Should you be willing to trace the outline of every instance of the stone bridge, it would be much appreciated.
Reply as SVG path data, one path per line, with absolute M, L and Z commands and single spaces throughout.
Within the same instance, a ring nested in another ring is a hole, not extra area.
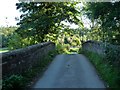
M 104 88 L 103 90 L 106 88 L 106 85 L 102 79 L 101 80 L 96 70 L 87 57 L 82 54 L 79 54 L 75 53 L 73 54 L 60 54 L 55 57 L 42 76 L 41 78 L 41 75 L 35 83 L 30 87 L 33 88 Z M 55 50 L 55 44 L 51 42 L 46 42 L 31 46 L 24 48 L 15 50 L 8 52 L 2 54 L 2 64 L 1 64 L 3 72 L 2 70 L 2 72 L 3 78 L 10 75 L 14 74 L 18 74 L 28 70 L 32 67 L 36 66 L 38 62 L 44 60 L 44 57 L 47 57 L 49 52 Z M 101 43 L 103 42 L 91 41 L 87 41 L 82 44 L 82 48 L 86 50 L 100 54 L 100 55 L 105 53 L 105 48 L 107 44 Z M 115 47 L 113 46 L 115 45 L 111 45 L 111 48 Z
M 39 43 L 41 44 L 34 45 L 24 48 L 15 50 L 8 52 L 2 53 L 2 63 L 1 65 L 2 69 L 2 73 L 3 77 L 2 75 L 3 78 L 9 75 L 16 74 L 18 74 L 25 71 L 33 66 L 35 66 L 39 60 L 45 60 L 43 59 L 49 52 L 50 51 L 55 50 L 55 44 L 51 42 L 45 42 L 43 43 Z

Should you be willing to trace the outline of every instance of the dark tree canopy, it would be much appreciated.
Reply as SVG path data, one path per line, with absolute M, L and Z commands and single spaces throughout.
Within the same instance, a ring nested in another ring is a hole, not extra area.
M 100 27 L 103 31 L 105 34 L 106 32 L 109 34 L 106 34 L 110 37 L 108 38 L 111 38 L 111 42 L 115 42 L 114 41 L 117 43 L 120 43 L 120 2 L 114 2 L 116 3 L 108 2 L 103 2 L 105 3 L 101 2 L 95 2 L 97 3 L 93 2 L 89 2 L 88 4 L 87 2 L 84 8 L 85 12 L 86 11 L 85 13 L 88 17 L 90 19 L 93 21 L 95 21 L 101 25 L 101 27 Z
M 33 2 L 25 3 L 21 2 L 23 3 L 17 3 L 16 6 L 17 4 L 17 9 L 18 9 L 22 12 L 24 13 L 20 16 L 21 21 L 17 24 L 21 26 L 18 29 L 18 33 L 23 37 L 32 37 L 36 40 L 38 41 L 42 41 L 44 37 L 45 34 L 52 33 L 57 33 L 58 31 L 58 29 L 57 29 L 60 25 L 61 21 L 67 21 L 71 23 L 78 23 L 79 21 L 79 20 L 76 16 L 76 14 L 79 12 L 75 9 L 75 5 L 78 3 L 73 3 L 65 2 L 67 3 L 59 2 L 60 3 L 56 2 Z

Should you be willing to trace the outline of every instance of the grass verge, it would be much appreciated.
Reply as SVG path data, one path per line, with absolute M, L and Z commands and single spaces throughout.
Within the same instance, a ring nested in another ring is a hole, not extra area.
M 9 51 L 8 48 L 0 48 L 0 53 L 7 52 Z
M 120 71 L 117 70 L 119 69 L 117 69 L 111 65 L 106 62 L 107 61 L 106 58 L 105 58 L 101 56 L 96 53 L 84 50 L 80 50 L 80 53 L 83 53 L 86 57 L 90 58 L 88 59 L 90 60 L 97 70 L 99 74 L 99 75 L 102 79 L 103 80 L 106 82 L 106 87 L 111 88 L 120 88 L 120 82 L 119 84 L 120 80 L 119 82 L 120 78 Z

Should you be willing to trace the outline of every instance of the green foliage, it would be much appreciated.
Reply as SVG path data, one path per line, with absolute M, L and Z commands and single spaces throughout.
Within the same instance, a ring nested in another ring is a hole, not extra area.
M 105 27 L 107 29 L 114 30 L 118 28 L 116 24 L 120 22 L 117 22 L 120 20 L 119 16 L 120 14 L 119 9 L 120 11 L 120 2 L 116 2 L 114 3 L 110 2 L 106 2 L 102 3 L 104 2 L 100 2 L 92 3 L 94 2 L 91 2 L 87 3 L 85 8 L 84 8 L 87 12 L 86 13 L 91 20 L 92 18 L 95 19 L 100 19 L 98 20 L 100 24 L 100 20 L 102 23 L 102 27 Z M 110 28 L 111 27 L 113 28 Z
M 16 31 L 17 27 L 0 27 L 0 33 L 1 31 L 0 36 L 2 36 L 2 47 L 8 48 L 10 50 L 21 48 L 25 47 L 29 45 L 30 45 L 31 40 L 29 40 L 26 38 L 23 39 L 17 32 L 16 34 Z
M 16 27 L 0 27 L 0 35 L 2 35 L 6 36 L 10 35 L 14 32 L 16 32 L 14 31 L 18 28 Z
M 82 49 L 78 52 L 85 54 L 94 65 L 99 73 L 101 77 L 105 82 L 106 83 L 106 87 L 113 88 L 120 88 L 120 81 L 119 83 L 120 77 L 120 73 L 119 69 L 117 69 L 111 65 L 107 62 L 105 61 L 109 61 L 105 59 L 107 58 L 102 57 L 99 55 L 95 53 L 88 51 L 86 51 Z
M 56 49 L 58 52 L 58 53 L 62 54 L 60 53 L 65 53 L 69 54 L 70 52 L 71 46 L 72 48 L 75 47 L 73 48 L 77 47 L 77 48 L 81 46 L 80 38 L 79 35 L 79 31 L 77 30 L 67 28 L 63 28 L 65 29 L 60 30 L 58 34 L 55 34 L 51 33 L 47 34 L 44 40 L 45 41 L 51 41 L 55 43 L 56 45 Z
M 17 31 L 22 37 L 23 38 L 29 37 L 33 36 L 33 40 L 36 40 L 38 42 L 42 42 L 45 36 L 46 35 L 50 33 L 51 33 L 55 34 L 59 32 L 59 29 L 58 29 L 61 25 L 61 21 L 67 21 L 71 23 L 78 23 L 79 21 L 79 20 L 76 16 L 76 14 L 79 12 L 75 9 L 75 5 L 78 3 L 63 2 L 65 3 L 61 2 L 28 2 L 26 3 L 23 2 L 15 4 L 17 5 L 17 9 L 18 9 L 22 12 L 24 13 L 20 16 L 21 19 L 19 23 L 18 23 L 20 26 Z
M 56 42 L 57 34 L 50 33 L 46 35 L 45 36 L 44 41 L 50 41 L 55 43 Z
M 35 40 L 32 39 L 34 39 L 31 35 L 31 37 L 22 38 L 18 33 L 14 32 L 11 36 L 11 38 L 9 38 L 7 43 L 8 45 L 7 44 L 8 49 L 12 50 L 22 48 L 35 44 L 40 43 Z
M 65 31 L 60 32 L 58 36 L 58 38 L 56 42 L 56 47 L 60 54 L 61 53 L 65 53 L 69 54 L 70 53 L 70 49 L 74 47 L 80 47 L 81 44 L 79 34 L 78 32 L 76 33 L 77 32 L 73 33 L 74 31 L 75 30 L 71 29 L 66 28 L 66 29 L 63 30 Z M 76 31 L 77 31 L 77 30 L 76 29 Z
M 0 53 L 3 52 L 8 52 L 9 51 L 8 48 L 0 48 Z
M 25 86 L 25 78 L 23 76 L 19 75 L 11 75 L 10 77 L 6 78 L 3 82 L 3 88 L 1 89 L 6 90 L 19 89 L 23 89 Z
M 68 44 L 61 45 L 59 42 L 57 45 L 56 43 L 56 48 L 59 54 L 65 53 L 69 53 L 70 45 Z
M 18 27 L 0 27 L 0 37 L 2 37 L 2 47 L 8 47 L 8 43 L 9 39 L 11 39 L 13 34 L 17 28 Z
M 62 30 L 62 33 L 64 33 L 64 29 L 66 33 L 67 32 L 66 36 L 67 35 L 76 34 L 77 32 L 78 31 L 67 29 L 69 28 L 61 23 L 63 21 L 71 23 L 75 23 L 78 24 L 80 20 L 77 17 L 79 12 L 76 8 L 76 2 L 64 2 L 66 3 L 60 2 L 26 2 L 21 2 L 16 4 L 18 10 L 19 10 L 24 13 L 20 16 L 20 22 L 17 24 L 21 26 L 17 28 L 14 33 L 11 31 L 12 33 L 9 37 L 8 35 L 9 33 L 7 32 L 11 30 L 8 30 L 4 31 L 4 34 L 7 35 L 7 39 L 6 37 L 3 37 L 3 43 L 7 43 L 3 46 L 9 47 L 9 49 L 16 49 L 25 47 L 31 45 L 39 43 L 45 41 L 49 41 L 56 42 L 58 38 L 59 34 L 61 34 L 60 30 Z M 68 43 L 71 44 L 71 41 L 68 40 Z M 77 41 L 77 46 L 79 43 L 79 41 Z M 68 38 L 69 37 L 66 37 L 66 41 Z
M 37 64 L 26 71 L 22 73 L 19 75 L 11 75 L 11 76 L 4 79 L 3 82 L 3 88 L 1 89 L 6 90 L 15 90 L 13 89 L 24 90 L 24 89 L 27 90 L 24 88 L 28 88 L 32 85 L 36 78 L 40 77 L 46 69 L 50 63 L 53 59 L 53 57 L 55 57 L 58 53 L 56 50 L 55 51 L 51 51 L 49 52 L 47 57 L 43 58 L 42 62 L 40 59 L 37 63 Z
M 120 63 L 120 57 L 119 59 L 120 55 L 120 47 L 116 46 L 112 46 L 108 45 L 106 48 L 106 52 L 104 53 L 106 53 L 106 57 L 104 58 L 106 58 L 106 62 L 110 63 L 109 64 L 114 66 L 115 67 L 119 68 L 120 70 L 120 65 L 119 67 Z
M 66 36 L 64 39 L 64 43 L 66 44 L 70 43 L 69 42 Z
M 34 82 L 35 79 L 41 76 L 46 69 L 53 59 L 58 53 L 57 50 L 53 50 L 55 51 L 51 51 L 49 52 L 47 57 L 44 57 L 42 61 L 40 60 L 38 61 L 36 65 L 31 68 L 23 73 L 22 74 L 23 77 L 25 77 L 27 86 L 25 86 L 29 88 L 29 86 L 31 86 Z
M 82 10 L 85 10 L 85 15 L 87 15 L 87 16 L 91 21 L 93 24 L 91 28 L 93 29 L 93 28 L 97 26 L 100 30 L 101 28 L 100 36 L 101 36 L 103 41 L 105 41 L 109 42 L 113 44 L 120 44 L 120 20 L 119 16 L 120 18 L 120 11 L 119 13 L 120 7 L 120 2 L 114 2 L 116 3 L 108 2 L 88 2 L 87 4 L 86 2 L 84 9 Z
M 78 52 L 79 50 L 79 48 L 70 48 L 70 52 Z
M 21 37 L 16 33 L 15 32 L 9 40 L 8 43 L 8 48 L 12 50 L 13 49 L 17 49 L 21 47 L 22 46 L 21 43 Z

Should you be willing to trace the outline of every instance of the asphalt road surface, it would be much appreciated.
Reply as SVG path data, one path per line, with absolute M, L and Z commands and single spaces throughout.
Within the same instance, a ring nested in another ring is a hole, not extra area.
M 34 88 L 105 88 L 105 86 L 102 80 L 101 80 L 96 72 L 95 68 L 93 66 L 85 56 L 81 54 L 73 54 L 69 55 L 65 54 L 60 54 L 62 55 L 57 55 L 53 61 L 43 75 L 35 84 L 33 87 Z

